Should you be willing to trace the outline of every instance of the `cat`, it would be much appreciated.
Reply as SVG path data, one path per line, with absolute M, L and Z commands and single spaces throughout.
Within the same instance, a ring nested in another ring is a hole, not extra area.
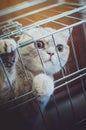
M 39 38 L 41 37 L 48 34 L 48 32 L 52 33 L 52 32 L 57 30 L 50 28 L 35 27 L 37 28 L 35 28 L 28 30 L 24 33 L 19 36 L 19 40 L 17 42 L 13 39 L 12 38 L 0 40 L 0 56 L 1 60 L 0 69 L 0 102 L 6 101 L 10 99 L 23 94 L 28 91 L 31 90 L 35 91 L 33 95 L 38 96 L 38 100 L 41 105 L 41 107 L 42 111 L 43 111 L 47 104 L 50 98 L 54 91 L 54 82 L 53 75 L 61 70 L 62 67 L 64 67 L 68 60 L 69 55 L 70 51 L 69 47 L 67 43 L 70 36 L 70 33 L 68 29 L 57 33 L 53 34 L 53 38 L 52 36 L 48 36 L 44 38 Z M 21 54 L 25 69 L 28 76 L 28 80 L 26 79 L 24 71 L 23 71 L 21 63 L 19 58 L 18 51 Z M 17 46 L 21 43 L 25 41 L 32 41 L 30 40 L 34 40 L 34 42 L 27 45 L 28 46 L 21 47 L 18 49 L 17 50 Z M 11 88 L 10 90 L 9 84 L 7 78 L 5 74 L 2 65 L 4 64 L 11 86 L 14 91 L 14 97 L 12 95 Z M 40 58 L 39 56 L 40 53 Z

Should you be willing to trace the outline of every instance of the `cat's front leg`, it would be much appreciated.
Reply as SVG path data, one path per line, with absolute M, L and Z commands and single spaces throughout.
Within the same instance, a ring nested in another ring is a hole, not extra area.
M 43 73 L 36 75 L 33 80 L 33 83 L 32 88 L 35 92 L 36 90 L 36 95 L 40 96 L 38 98 L 38 102 L 39 100 L 41 108 L 43 111 L 48 102 L 50 98 L 50 97 L 52 94 L 54 90 L 54 85 L 53 78 Z

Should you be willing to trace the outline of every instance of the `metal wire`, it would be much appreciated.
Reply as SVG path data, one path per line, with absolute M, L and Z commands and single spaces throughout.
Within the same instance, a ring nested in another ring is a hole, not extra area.
M 72 34 L 71 36 L 71 40 L 73 52 L 75 60 L 75 62 L 77 70 L 79 70 L 78 58 L 77 60 L 77 58 L 75 49 L 73 39 Z M 80 78 L 82 90 L 83 90 L 83 94 L 86 101 L 86 95 L 85 86 L 82 78 Z M 81 77 L 82 77 L 82 76 L 81 75 Z
M 31 77 L 28 77 L 25 67 L 24 63 L 22 59 L 22 57 L 20 53 L 18 48 L 17 47 L 18 56 L 19 54 L 20 61 L 22 65 L 23 70 L 25 74 L 27 80 L 31 79 L 29 78 Z
M 9 86 L 14 97 L 15 99 L 15 95 L 13 87 L 10 81 L 9 77 L 7 73 L 7 71 L 3 62 L 0 56 L 0 62 L 2 66 L 4 72 L 6 76 L 7 80 L 9 84 Z
M 66 88 L 69 98 L 70 102 L 73 115 L 74 118 L 75 116 L 75 114 L 72 102 L 72 100 L 70 92 L 67 81 L 66 84 Z M 60 66 L 61 68 L 62 76 L 65 77 L 65 76 L 63 68 L 61 64 L 61 63 L 58 52 L 57 53 L 58 57 Z M 53 36 L 53 41 L 55 46 L 55 41 Z M 67 78 L 65 78 L 65 79 L 66 79 Z

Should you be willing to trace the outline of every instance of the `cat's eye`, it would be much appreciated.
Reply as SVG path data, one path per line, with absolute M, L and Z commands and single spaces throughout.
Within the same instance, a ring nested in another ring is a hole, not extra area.
M 62 44 L 59 44 L 58 43 L 57 48 L 59 52 L 63 52 L 64 46 Z
M 44 42 L 42 41 L 36 41 L 36 44 L 39 49 L 46 47 L 45 46 Z

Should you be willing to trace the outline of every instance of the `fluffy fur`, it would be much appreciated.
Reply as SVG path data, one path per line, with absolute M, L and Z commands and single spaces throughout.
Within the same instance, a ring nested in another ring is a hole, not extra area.
M 24 72 L 21 65 L 20 60 L 18 60 L 18 56 L 16 48 L 16 42 L 12 39 L 6 39 L 0 40 L 0 56 L 6 68 L 6 71 L 8 75 L 9 79 L 14 90 L 15 96 L 21 95 L 22 94 L 30 90 L 35 90 L 36 92 L 35 94 L 41 96 L 37 99 L 45 104 L 43 105 L 45 106 L 54 90 L 54 88 L 53 75 L 61 70 L 61 66 L 62 68 L 66 63 L 68 59 L 69 55 L 69 47 L 67 43 L 68 39 L 70 35 L 68 30 L 63 31 L 53 35 L 53 39 L 52 36 L 49 36 L 45 38 L 38 40 L 37 39 L 42 36 L 47 34 L 49 32 L 53 33 L 51 32 L 55 31 L 54 29 L 50 28 L 34 28 L 32 29 L 25 32 L 25 33 L 21 35 L 19 40 L 17 44 L 22 42 L 32 40 L 34 39 L 35 42 L 29 45 L 20 48 L 20 52 L 22 56 L 22 61 L 23 59 L 24 64 L 29 80 L 26 79 Z M 11 98 L 12 98 L 12 94 L 10 88 L 5 74 L 3 70 L 1 64 L 0 66 L 0 100 L 7 100 Z M 10 57 L 10 53 L 11 53 L 14 52 L 13 54 L 14 55 Z M 3 57 L 3 54 L 7 54 L 5 55 Z M 39 56 L 38 54 L 40 54 L 40 58 Z M 14 60 L 12 59 L 14 56 Z M 53 40 L 54 37 L 54 42 Z M 7 59 L 6 61 L 4 60 Z M 55 47 L 56 45 L 56 49 Z M 42 64 L 41 62 L 42 60 Z

